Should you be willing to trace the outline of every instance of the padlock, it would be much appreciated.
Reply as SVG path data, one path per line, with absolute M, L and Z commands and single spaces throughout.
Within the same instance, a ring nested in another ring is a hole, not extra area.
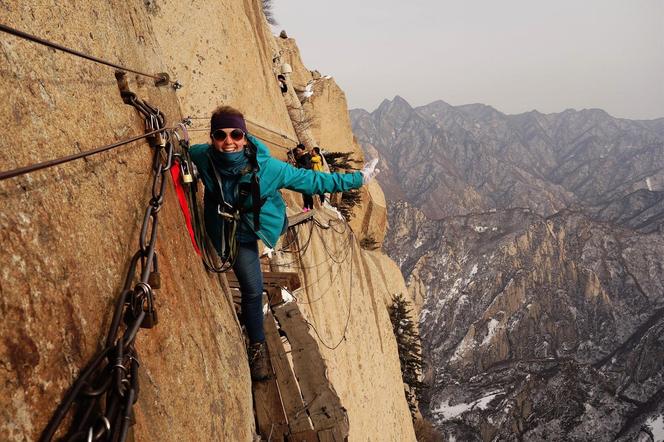
M 155 252 L 153 256 L 152 263 L 152 268 L 149 274 L 148 279 L 148 285 L 153 289 L 161 289 L 161 281 L 158 262 L 158 254 Z
M 150 309 L 145 312 L 146 314 L 142 322 L 140 327 L 149 329 L 154 327 L 158 322 L 158 318 L 157 311 L 153 306 Z
M 161 282 L 160 273 L 157 271 L 151 271 L 149 275 L 148 280 L 148 284 L 154 289 L 160 289 L 161 287 Z
M 159 147 L 164 148 L 166 147 L 166 138 L 162 132 L 161 132 L 157 134 L 157 143 Z
M 186 159 L 184 159 L 180 161 L 180 165 L 182 177 L 182 181 L 187 184 L 191 183 L 193 182 L 193 178 L 190 172 L 189 171 L 189 167 L 188 163 Z
M 145 293 L 145 298 L 143 299 L 142 306 L 145 315 L 141 324 L 140 328 L 153 328 L 158 322 L 158 318 L 156 309 L 154 306 L 154 300 L 153 296 L 152 291 L 148 289 Z
M 190 163 L 190 170 L 192 177 L 194 180 L 198 180 L 200 176 L 198 172 L 197 166 L 193 163 Z

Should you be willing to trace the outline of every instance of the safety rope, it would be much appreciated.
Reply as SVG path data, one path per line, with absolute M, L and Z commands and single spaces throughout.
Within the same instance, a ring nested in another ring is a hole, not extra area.
M 352 235 L 349 235 L 349 240 L 340 246 L 345 253 L 343 259 L 340 261 L 335 261 L 338 265 L 338 269 L 335 275 L 331 278 L 331 282 L 335 282 L 342 272 L 343 266 L 348 260 L 352 250 L 351 243 L 353 239 Z M 328 266 L 328 270 L 323 273 L 318 275 L 318 279 L 304 286 L 299 287 L 298 290 L 304 290 L 318 284 L 324 277 L 332 272 L 334 266 Z M 326 290 L 318 294 L 318 297 L 312 300 L 306 301 L 302 301 L 298 300 L 299 303 L 304 304 L 313 304 L 321 300 L 329 291 L 333 286 L 331 283 Z M 294 266 L 297 270 L 311 269 L 319 267 L 323 264 L 327 264 L 330 260 L 329 258 L 322 262 L 312 266 Z
M 42 442 L 51 441 L 63 422 L 68 421 L 68 429 L 63 439 L 70 441 L 86 439 L 90 441 L 105 440 L 124 442 L 133 419 L 133 406 L 137 400 L 139 360 L 135 344 L 135 339 L 140 328 L 153 328 L 157 323 L 157 313 L 154 303 L 154 289 L 158 289 L 160 285 L 156 243 L 160 210 L 163 205 L 167 176 L 173 163 L 173 132 L 167 132 L 164 114 L 133 96 L 130 102 L 145 118 L 149 134 L 156 135 L 149 140 L 153 149 L 151 198 L 148 203 L 139 236 L 139 248 L 131 259 L 122 290 L 116 301 L 113 316 L 104 346 L 81 373 L 65 395 L 40 438 Z M 78 408 L 70 419 L 66 419 L 75 402 Z M 124 317 L 125 326 L 122 332 L 120 325 Z M 137 274 L 139 261 L 142 270 Z
M 297 144 L 299 142 L 298 141 L 291 138 L 282 133 L 279 132 L 260 124 L 256 122 L 245 118 L 246 121 L 253 125 L 261 128 L 267 131 L 280 136 L 285 139 Z
M 161 128 L 156 130 L 111 144 L 103 146 L 86 151 L 47 161 L 17 168 L 16 169 L 0 172 L 0 181 L 29 173 L 69 162 L 86 157 L 132 143 L 145 138 L 173 129 L 174 128 Z
M 347 235 L 341 247 L 345 257 L 340 261 L 331 254 L 324 239 L 320 237 L 325 251 L 328 257 L 320 262 L 309 266 L 297 265 L 298 260 L 294 260 L 289 262 L 275 263 L 274 266 L 295 268 L 301 270 L 312 269 L 317 268 L 324 264 L 327 264 L 331 260 L 337 263 L 346 262 L 346 258 L 350 244 L 351 236 Z M 349 228 L 346 222 L 343 223 L 345 227 L 343 230 L 339 231 L 332 227 L 335 220 L 330 220 L 327 226 L 324 226 L 314 218 L 313 218 L 307 239 L 304 246 L 300 246 L 298 250 L 286 250 L 295 242 L 292 241 L 286 245 L 283 245 L 279 250 L 280 252 L 289 253 L 294 253 L 305 254 L 312 237 L 314 226 L 324 230 L 331 229 L 336 233 L 341 235 L 345 233 Z
M 53 42 L 27 33 L 10 27 L 0 23 L 0 30 L 9 34 L 58 50 L 68 53 L 75 56 L 124 71 L 155 79 L 155 85 L 159 86 L 169 84 L 175 89 L 180 89 L 183 85 L 178 81 L 172 81 L 167 73 L 150 74 L 133 69 L 111 62 L 102 59 L 73 49 L 68 48 Z
M 290 150 L 296 146 L 286 146 L 267 139 L 257 135 L 255 133 L 251 133 L 251 135 L 267 143 L 272 144 L 287 150 Z M 193 129 L 189 129 L 189 131 L 196 132 L 209 132 L 209 128 L 191 128 Z
M 350 261 L 349 302 L 348 311 L 342 335 L 337 344 L 329 344 L 323 339 L 315 325 L 309 321 L 305 319 L 305 323 L 313 330 L 319 342 L 325 347 L 333 351 L 337 349 L 346 339 L 348 329 L 352 310 L 353 284 L 353 258 L 355 243 L 355 237 L 347 222 L 343 219 L 344 230 L 340 232 L 333 228 L 334 223 L 330 222 L 325 226 L 313 217 L 312 225 L 324 230 L 331 229 L 336 233 L 342 233 L 348 231 L 347 242 L 344 243 L 342 249 L 345 253 L 344 257 L 341 261 L 329 251 L 324 241 L 323 237 L 319 234 L 325 250 L 328 255 L 328 259 L 313 266 L 292 266 L 301 269 L 317 267 L 327 262 L 331 259 L 339 265 L 337 273 L 332 279 L 328 288 L 315 299 L 308 301 L 297 299 L 298 304 L 312 304 L 321 300 L 330 290 L 334 286 L 333 284 L 341 274 L 343 270 L 342 268 L 344 263 L 348 262 L 348 257 L 350 257 Z M 298 290 L 304 290 L 317 284 L 328 274 L 332 272 L 332 268 L 329 268 L 326 272 L 319 276 L 317 280 L 298 288 Z M 271 264 L 280 267 L 290 267 L 289 263 Z M 307 244 L 310 242 L 313 231 L 311 229 Z M 308 250 L 305 247 L 304 251 Z
M 250 124 L 265 130 L 281 137 L 287 140 L 292 142 L 296 145 L 299 143 L 298 141 L 293 139 L 282 133 L 270 128 L 260 124 L 252 120 L 245 117 L 245 121 Z M 286 146 L 270 140 L 268 140 L 259 136 L 254 133 L 251 134 L 264 141 L 289 150 L 296 146 L 287 146 Z M 190 120 L 209 120 L 209 117 L 200 117 L 188 116 L 187 119 Z M 210 129 L 204 128 L 198 128 L 189 130 L 196 131 L 206 131 Z
M 345 341 L 349 325 L 352 310 L 353 288 L 353 258 L 355 241 L 351 241 L 350 264 L 349 298 L 348 313 L 346 319 L 345 324 L 342 335 L 338 342 L 334 345 L 326 343 L 315 326 L 309 321 L 305 319 L 305 323 L 312 328 L 318 339 L 321 344 L 328 349 L 334 351 Z M 351 236 L 355 237 L 354 236 L 351 230 Z

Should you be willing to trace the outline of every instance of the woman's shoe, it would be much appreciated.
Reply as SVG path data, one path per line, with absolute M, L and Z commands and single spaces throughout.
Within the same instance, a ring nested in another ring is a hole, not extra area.
M 271 378 L 271 363 L 270 365 L 268 350 L 266 342 L 249 344 L 248 355 L 251 377 L 253 381 L 264 381 Z

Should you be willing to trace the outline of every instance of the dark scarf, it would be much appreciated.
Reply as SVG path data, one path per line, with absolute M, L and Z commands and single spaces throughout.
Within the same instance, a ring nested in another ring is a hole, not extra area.
M 245 154 L 244 150 L 237 152 L 221 152 L 211 147 L 210 150 L 210 156 L 216 169 L 221 176 L 230 177 L 240 176 L 249 169 L 249 160 Z

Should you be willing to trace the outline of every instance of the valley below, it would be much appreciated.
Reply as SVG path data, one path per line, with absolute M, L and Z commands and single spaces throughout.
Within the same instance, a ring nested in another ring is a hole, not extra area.
M 455 106 L 439 101 L 415 109 L 398 96 L 373 111 L 351 110 L 354 133 L 368 156 L 379 156 L 384 173 L 378 176 L 387 198 L 389 228 L 383 249 L 399 264 L 419 316 L 419 326 L 426 366 L 422 377 L 426 386 L 419 408 L 447 440 L 588 440 L 655 441 L 664 440 L 664 269 L 661 261 L 664 240 L 664 119 L 645 121 L 617 119 L 598 109 L 544 115 L 536 111 L 509 116 L 483 104 Z

